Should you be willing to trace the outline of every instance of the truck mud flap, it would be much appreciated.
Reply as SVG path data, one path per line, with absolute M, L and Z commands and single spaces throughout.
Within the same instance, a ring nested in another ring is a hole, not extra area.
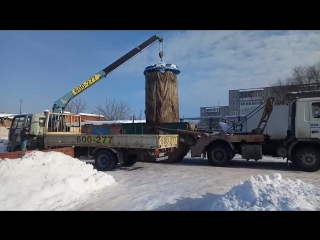
M 256 160 L 262 159 L 262 145 L 242 145 L 241 148 L 241 154 L 243 159 L 248 160 L 252 159 L 258 161 Z

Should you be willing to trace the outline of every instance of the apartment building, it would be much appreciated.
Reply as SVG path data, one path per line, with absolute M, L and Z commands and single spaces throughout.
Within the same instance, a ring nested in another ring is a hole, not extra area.
M 272 96 L 272 87 L 266 87 L 264 88 L 253 88 L 247 89 L 229 90 L 229 115 L 246 115 L 250 112 L 247 110 L 253 107 L 257 107 L 267 98 L 271 96 Z

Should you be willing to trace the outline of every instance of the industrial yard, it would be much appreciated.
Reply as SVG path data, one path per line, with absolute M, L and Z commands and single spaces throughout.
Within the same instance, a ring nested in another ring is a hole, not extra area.
M 178 210 L 199 211 L 287 211 L 320 210 L 320 93 L 320 33 L 311 31 L 162 31 L 161 34 L 148 31 L 92 31 L 92 36 L 84 31 L 1 31 L 0 55 L 7 59 L 0 74 L 0 79 L 8 79 L 0 89 L 0 96 L 4 101 L 0 102 L 0 210 L 140 210 L 173 211 Z M 14 78 L 10 69 L 18 68 L 25 72 L 23 81 Z M 200 116 L 194 112 L 200 108 Z M 13 91 L 18 97 L 11 97 Z

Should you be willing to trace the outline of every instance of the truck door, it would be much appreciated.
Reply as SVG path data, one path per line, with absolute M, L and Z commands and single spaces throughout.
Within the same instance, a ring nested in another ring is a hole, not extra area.
M 46 118 L 44 117 L 40 117 L 39 120 L 39 131 L 38 135 L 44 135 L 45 130 L 45 126 Z
M 20 135 L 19 137 L 20 131 L 21 131 L 24 124 L 26 124 L 27 118 L 26 120 L 26 116 L 15 116 L 13 120 L 11 126 L 9 130 L 9 143 L 12 149 L 16 148 L 14 147 L 20 145 Z
M 312 138 L 316 138 L 320 139 L 320 101 L 311 101 L 309 102 L 310 110 L 310 137 Z

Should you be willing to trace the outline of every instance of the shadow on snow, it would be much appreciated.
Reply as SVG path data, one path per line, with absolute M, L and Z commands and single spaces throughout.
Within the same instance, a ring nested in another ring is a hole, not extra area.
M 222 195 L 207 193 L 204 195 L 200 197 L 202 198 L 190 198 L 188 197 L 184 198 L 176 199 L 176 202 L 171 204 L 167 203 L 155 209 L 152 210 L 155 211 L 209 211 L 214 201 L 218 199 Z

